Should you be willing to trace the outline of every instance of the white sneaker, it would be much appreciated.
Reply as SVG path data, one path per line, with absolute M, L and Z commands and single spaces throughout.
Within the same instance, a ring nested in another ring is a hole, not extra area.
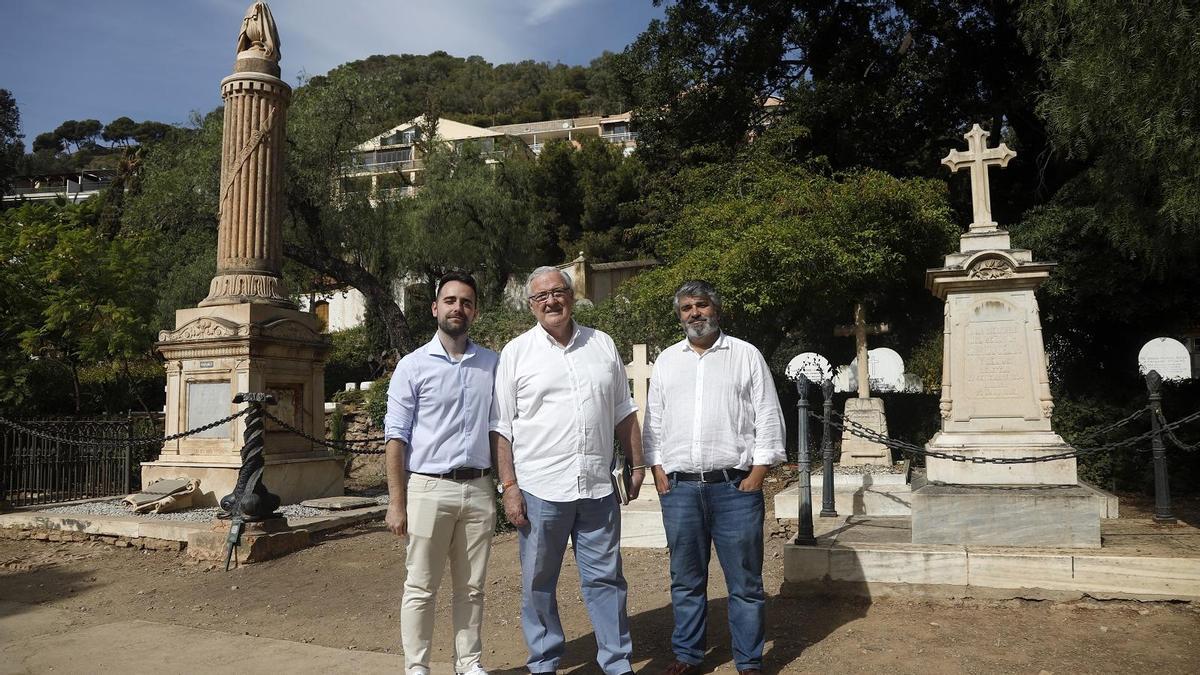
M 430 675 L 429 669 L 425 666 L 418 665 L 414 665 L 407 669 L 407 675 Z
M 476 663 L 469 669 L 460 675 L 489 675 L 487 671 L 478 663 Z

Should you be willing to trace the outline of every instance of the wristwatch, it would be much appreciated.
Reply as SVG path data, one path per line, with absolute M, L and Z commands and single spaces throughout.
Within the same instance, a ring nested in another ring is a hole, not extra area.
M 517 485 L 517 480 L 510 480 L 497 484 L 497 492 L 502 495 L 506 489 L 513 487 Z

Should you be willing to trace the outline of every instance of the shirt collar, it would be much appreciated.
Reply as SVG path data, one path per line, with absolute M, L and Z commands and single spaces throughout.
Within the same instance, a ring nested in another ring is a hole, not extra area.
M 726 335 L 723 331 L 719 331 L 717 340 L 714 343 L 705 353 L 722 349 L 728 348 L 726 337 Z M 694 351 L 691 346 L 690 340 L 685 335 L 685 337 L 681 344 L 681 351 L 690 352 Z
M 572 334 L 566 345 L 562 345 L 556 338 L 543 328 L 539 321 L 536 325 L 535 323 L 536 328 L 551 345 L 568 351 L 574 344 L 581 332 L 581 326 L 572 319 Z
M 442 358 L 448 361 L 453 362 L 440 340 L 436 331 L 431 340 L 426 346 L 426 350 L 430 355 Z M 462 358 L 464 360 L 473 356 L 476 352 L 476 344 L 468 338 L 467 346 Z

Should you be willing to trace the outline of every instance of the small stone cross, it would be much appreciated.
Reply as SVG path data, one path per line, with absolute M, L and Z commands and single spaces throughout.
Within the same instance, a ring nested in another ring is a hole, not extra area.
M 982 230 L 995 229 L 998 224 L 992 220 L 988 167 L 994 165 L 1004 167 L 1017 154 L 1002 143 L 994 148 L 986 148 L 986 142 L 989 134 L 976 123 L 969 132 L 963 136 L 968 142 L 968 151 L 951 150 L 941 163 L 945 165 L 954 173 L 963 168 L 969 168 L 971 177 L 971 185 L 974 219 L 970 226 L 971 230 Z
M 633 356 L 631 362 L 625 365 L 626 375 L 633 383 L 633 395 L 637 410 L 639 423 L 643 423 L 647 402 L 648 387 L 652 371 L 652 365 L 648 360 L 647 344 L 633 344 Z
M 890 332 L 890 326 L 885 323 L 870 325 L 866 323 L 865 309 L 862 303 L 857 303 L 855 307 L 853 325 L 840 325 L 835 327 L 834 332 L 835 336 L 854 336 L 856 340 L 858 394 L 858 398 L 870 398 L 867 339 L 867 335 L 885 334 Z

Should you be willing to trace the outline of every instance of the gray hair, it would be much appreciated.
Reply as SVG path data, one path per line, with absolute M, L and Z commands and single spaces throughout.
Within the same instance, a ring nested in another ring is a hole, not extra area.
M 546 274 L 552 273 L 558 273 L 564 281 L 564 286 L 569 290 L 573 290 L 573 283 L 569 275 L 557 267 L 548 265 L 537 267 L 527 276 L 524 287 L 526 296 L 531 295 L 531 290 L 532 282 L 537 278 Z
M 703 297 L 708 299 L 715 309 L 719 317 L 722 313 L 722 300 L 720 294 L 710 282 L 702 280 L 688 280 L 683 283 L 674 294 L 673 303 L 674 312 L 678 317 L 681 297 Z

